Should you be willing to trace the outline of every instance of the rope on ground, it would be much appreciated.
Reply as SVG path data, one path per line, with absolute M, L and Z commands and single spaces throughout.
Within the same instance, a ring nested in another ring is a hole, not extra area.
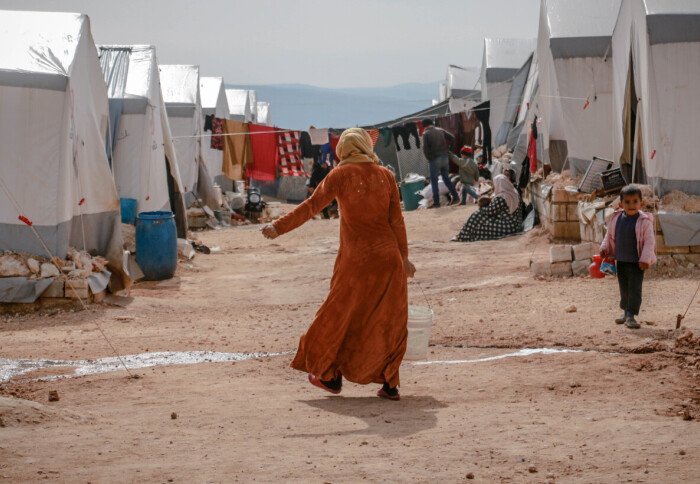
M 695 298 L 700 290 L 700 284 L 699 284 L 685 311 L 683 315 L 679 314 L 677 315 L 676 328 L 677 329 L 679 329 L 681 325 L 682 320 L 685 318 L 690 307 L 695 299 Z

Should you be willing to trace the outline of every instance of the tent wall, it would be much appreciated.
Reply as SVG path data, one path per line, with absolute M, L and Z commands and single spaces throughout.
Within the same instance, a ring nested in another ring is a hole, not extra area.
M 65 91 L 0 85 L 0 145 L 0 175 L 4 184 L 0 191 L 0 250 L 14 250 L 45 256 L 45 251 L 28 226 L 17 219 L 20 214 L 31 220 L 53 254 L 64 258 L 69 245 L 107 257 L 117 270 L 122 267 L 122 257 L 119 201 L 107 160 L 105 141 L 109 114 L 106 89 L 90 30 L 89 19 L 85 15 L 24 12 L 0 12 L 0 22 L 3 26 L 0 39 L 5 46 L 15 46 L 0 52 L 0 70 L 13 70 L 8 62 L 20 60 L 15 71 L 15 79 L 32 78 L 36 72 L 27 71 L 26 57 L 66 78 Z M 62 46 L 62 62 L 48 47 Z M 25 57 L 13 57 L 13 47 L 18 47 Z M 38 30 L 21 36 L 18 28 L 25 34 L 34 24 Z M 13 200 L 17 202 L 21 213 L 17 213 Z M 50 33 L 58 35 L 55 45 Z
M 222 77 L 202 77 L 200 80 L 200 86 L 202 105 L 202 128 L 203 130 L 206 115 L 213 115 L 219 118 L 225 119 L 229 119 L 229 110 L 224 87 L 224 81 Z M 211 131 L 203 132 L 202 145 L 202 150 L 206 166 L 210 175 L 216 179 L 223 176 L 222 166 L 223 160 L 223 150 L 211 149 Z
M 250 98 L 248 90 L 236 89 L 225 89 L 226 96 L 230 114 L 230 119 L 245 122 L 251 122 L 252 120 L 250 109 Z
M 640 149 L 647 177 L 661 194 L 674 189 L 680 189 L 689 193 L 700 194 L 700 166 L 697 162 L 697 127 L 700 123 L 700 98 L 697 94 L 697 87 L 700 83 L 700 43 L 687 36 L 700 30 L 700 4 L 693 2 L 623 0 L 613 37 L 613 151 L 614 161 L 619 162 L 624 148 L 624 122 L 625 100 L 631 55 L 634 68 L 632 76 L 639 100 L 637 114 L 640 120 L 642 142 Z

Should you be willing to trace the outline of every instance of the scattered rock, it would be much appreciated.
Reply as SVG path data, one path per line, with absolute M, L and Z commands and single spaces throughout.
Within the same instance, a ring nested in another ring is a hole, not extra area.
M 60 398 L 57 391 L 55 390 L 51 391 L 49 391 L 48 397 L 48 401 L 51 402 L 59 401 L 61 399 Z
M 35 259 L 31 258 L 29 258 L 26 263 L 30 271 L 34 274 L 39 274 L 41 267 L 40 269 L 41 264 Z
M 532 465 L 528 467 L 528 472 L 533 473 L 537 473 L 537 469 L 536 466 Z
M 683 411 L 682 418 L 685 421 L 689 421 L 693 419 L 693 418 L 688 408 Z
M 0 277 L 26 277 L 32 275 L 30 270 L 22 259 L 22 258 L 15 254 L 7 252 L 0 256 Z
M 573 313 L 577 312 L 577 307 L 574 305 L 570 305 L 564 310 L 568 313 Z
M 686 451 L 684 450 L 680 450 L 679 453 L 679 455 L 686 455 Z
M 575 381 L 571 381 L 569 384 L 570 387 L 572 388 L 576 388 L 581 386 L 581 384 Z
M 60 273 L 57 267 L 52 263 L 45 263 L 41 265 L 41 269 L 40 278 L 56 277 L 60 277 Z
M 470 472 L 466 474 L 466 479 L 473 479 L 475 478 L 474 474 Z
M 178 417 L 177 413 L 173 412 L 171 414 L 171 419 L 173 419 L 173 420 L 178 418 Z

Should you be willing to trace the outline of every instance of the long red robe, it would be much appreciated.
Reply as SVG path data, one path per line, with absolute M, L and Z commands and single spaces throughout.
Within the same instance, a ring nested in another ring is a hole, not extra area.
M 333 170 L 307 200 L 290 213 L 273 223 L 279 234 L 287 233 L 310 219 L 334 199 L 338 200 L 340 214 L 340 245 L 331 282 L 329 295 L 317 313 L 313 322 L 301 339 L 297 353 L 291 365 L 295 369 L 313 374 L 323 380 L 330 380 L 340 375 L 356 384 L 387 383 L 393 387 L 399 385 L 399 368 L 406 349 L 408 307 L 406 274 L 403 259 L 408 253 L 406 232 L 394 176 L 388 169 L 369 163 L 343 165 Z

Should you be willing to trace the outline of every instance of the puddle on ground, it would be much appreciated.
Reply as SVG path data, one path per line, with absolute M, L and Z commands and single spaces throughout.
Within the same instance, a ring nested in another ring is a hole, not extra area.
M 556 349 L 546 348 L 525 348 L 513 353 L 509 353 L 500 355 L 468 360 L 454 360 L 432 361 L 423 361 L 413 362 L 413 365 L 445 364 L 459 364 L 485 362 L 511 357 L 517 357 L 528 356 L 538 354 L 548 354 L 571 353 L 579 353 L 586 352 L 583 350 Z
M 47 368 L 66 367 L 66 371 L 72 368 L 73 372 L 40 377 L 33 380 L 40 381 L 52 381 L 57 379 L 84 376 L 119 371 L 123 371 L 123 366 L 117 356 L 91 360 L 56 360 L 8 359 L 0 357 L 0 383 L 27 373 Z M 173 352 L 157 352 L 122 356 L 125 365 L 131 370 L 159 366 L 182 365 L 202 363 L 213 363 L 242 361 L 259 358 L 285 355 L 294 353 L 294 351 L 271 353 L 227 353 L 207 351 L 197 351 Z
M 119 371 L 123 371 L 123 367 L 118 357 L 110 357 L 92 360 L 10 359 L 0 357 L 0 382 L 5 382 L 23 375 L 41 370 L 50 369 L 52 374 L 30 379 L 30 381 L 53 381 L 58 379 L 84 376 Z M 180 352 L 170 351 L 121 356 L 125 364 L 130 370 L 160 366 L 185 365 L 203 363 L 214 363 L 244 361 L 252 359 L 294 354 L 294 351 L 290 351 L 271 353 L 227 353 L 207 351 L 192 351 Z M 516 352 L 481 358 L 466 360 L 420 361 L 408 361 L 404 363 L 416 366 L 436 364 L 460 364 L 486 362 L 506 358 L 528 356 L 538 354 L 581 353 L 586 351 L 578 350 L 539 348 L 526 348 Z M 464 349 L 473 349 L 466 346 Z M 60 368 L 64 368 L 62 374 Z

